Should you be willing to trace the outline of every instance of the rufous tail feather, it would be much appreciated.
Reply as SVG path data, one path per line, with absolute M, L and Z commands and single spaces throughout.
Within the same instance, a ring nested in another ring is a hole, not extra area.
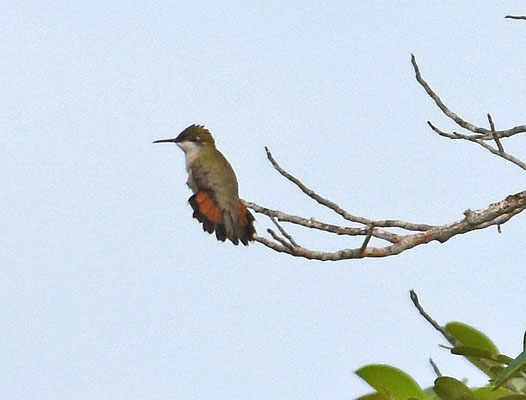
M 203 224 L 203 230 L 209 233 L 215 233 L 218 240 L 224 241 L 228 238 L 236 245 L 241 241 L 244 245 L 248 245 L 255 235 L 254 218 L 245 205 L 240 202 L 240 207 L 238 215 L 234 217 L 230 212 L 223 211 L 218 207 L 211 194 L 206 191 L 201 191 L 196 193 L 189 198 L 189 202 L 194 211 L 192 216 Z

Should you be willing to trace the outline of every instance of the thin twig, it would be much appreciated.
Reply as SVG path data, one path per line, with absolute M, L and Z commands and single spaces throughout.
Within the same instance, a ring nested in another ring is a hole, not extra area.
M 367 234 L 361 247 L 360 248 L 360 252 L 363 253 L 367 247 L 368 244 L 372 236 L 374 229 L 374 225 L 370 225 L 369 228 L 369 230 Z
M 498 136 L 495 132 L 495 126 L 491 115 L 488 113 L 487 115 L 491 130 L 493 138 L 499 150 L 499 153 L 504 154 L 505 152 L 502 144 Z
M 442 376 L 442 374 L 437 365 L 431 357 L 429 360 L 429 361 L 434 371 L 438 378 Z
M 301 180 L 297 178 L 280 166 L 274 158 L 269 149 L 265 147 L 268 158 L 272 165 L 280 174 L 293 183 L 308 196 L 320 204 L 334 211 L 348 221 L 365 225 L 373 225 L 377 227 L 395 227 L 408 230 L 417 231 L 426 231 L 435 228 L 436 226 L 425 224 L 414 223 L 398 220 L 379 220 L 377 221 L 353 215 L 344 210 L 337 204 L 321 196 L 313 190 L 307 187 Z
M 475 140 L 469 140 L 483 147 L 489 151 L 493 154 L 498 156 L 509 161 L 524 170 L 526 170 L 526 162 L 523 161 L 510 154 L 494 149 L 493 147 L 486 143 L 481 140 Z
M 517 16 L 511 15 L 507 15 L 504 17 L 508 19 L 521 20 L 526 20 L 526 16 Z
M 284 228 L 276 219 L 275 217 L 271 217 L 271 220 L 276 226 L 280 231 L 285 238 L 287 238 L 292 246 L 295 247 L 299 247 L 298 243 L 295 240 Z
M 363 224 L 367 225 L 370 221 L 365 218 L 352 215 L 343 209 L 335 203 L 329 200 L 322 197 L 309 188 L 298 179 L 291 174 L 286 171 L 276 162 L 269 149 L 265 146 L 265 150 L 267 154 L 267 157 L 273 166 L 280 174 L 300 188 L 306 195 L 310 197 L 316 201 L 320 204 L 332 210 L 343 217 L 345 219 L 349 221 Z
M 422 76 L 414 54 L 411 54 L 411 62 L 414 68 L 415 73 L 418 83 L 424 88 L 426 92 L 435 102 L 439 108 L 445 115 L 451 119 L 457 124 L 465 129 L 475 133 L 485 134 L 490 133 L 485 129 L 476 127 L 476 126 L 466 121 L 450 110 L 443 102 L 440 98 L 431 88 L 428 83 L 424 80 Z
M 419 302 L 418 296 L 414 290 L 410 290 L 410 296 L 411 300 L 419 312 L 424 318 L 427 321 L 438 331 L 445 337 L 448 342 L 454 346 L 456 346 L 460 344 L 456 338 L 451 335 L 448 331 L 434 320 L 423 308 Z
M 313 218 L 305 218 L 294 215 L 287 214 L 281 211 L 271 209 L 264 207 L 252 202 L 246 202 L 245 200 L 244 204 L 256 212 L 263 214 L 269 217 L 274 217 L 281 222 L 286 222 L 331 233 L 338 235 L 359 236 L 363 236 L 367 235 L 368 231 L 367 227 L 356 228 L 334 225 L 319 221 Z M 388 241 L 395 244 L 401 240 L 401 236 L 381 229 L 374 229 L 373 234 L 374 237 Z
M 294 247 L 284 239 L 278 235 L 277 234 L 276 232 L 269 228 L 268 227 L 267 231 L 274 239 L 290 250 L 291 249 Z

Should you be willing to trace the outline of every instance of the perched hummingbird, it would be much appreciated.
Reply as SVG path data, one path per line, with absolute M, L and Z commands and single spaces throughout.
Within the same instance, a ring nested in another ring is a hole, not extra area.
M 238 191 L 238 184 L 235 173 L 230 164 L 220 151 L 216 148 L 214 139 L 211 134 L 204 126 L 196 125 L 191 125 L 180 133 L 175 139 L 167 139 L 157 140 L 152 143 L 161 143 L 168 142 L 175 143 L 185 152 L 186 169 L 188 173 L 187 183 L 194 194 L 189 198 L 189 202 L 193 209 L 193 217 L 203 224 L 203 230 L 209 233 L 215 232 L 217 239 L 223 241 L 227 238 L 236 245 L 241 241 L 244 245 L 248 245 L 255 235 L 254 218 L 239 198 Z

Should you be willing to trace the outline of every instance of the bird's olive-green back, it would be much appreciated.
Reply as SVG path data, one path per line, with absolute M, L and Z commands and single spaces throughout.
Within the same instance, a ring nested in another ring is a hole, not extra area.
M 198 190 L 210 190 L 221 208 L 229 208 L 239 204 L 238 189 L 238 182 L 234 170 L 222 153 L 217 150 L 213 144 L 204 144 L 199 155 L 194 161 L 191 167 L 191 172 L 192 178 Z

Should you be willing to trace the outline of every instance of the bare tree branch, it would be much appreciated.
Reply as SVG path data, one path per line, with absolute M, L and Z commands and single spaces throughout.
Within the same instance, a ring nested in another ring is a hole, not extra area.
M 460 139 L 473 142 L 483 147 L 492 153 L 511 162 L 526 171 L 526 162 L 523 161 L 505 152 L 500 139 L 512 136 L 516 134 L 526 132 L 526 125 L 522 125 L 503 131 L 496 131 L 494 125 L 491 115 L 488 112 L 487 116 L 490 124 L 490 130 L 476 126 L 466 121 L 459 117 L 446 106 L 423 78 L 415 57 L 412 53 L 411 61 L 415 71 L 416 78 L 426 92 L 435 102 L 444 114 L 453 120 L 456 124 L 465 129 L 478 134 L 479 135 L 467 135 L 456 132 L 448 133 L 441 131 L 428 120 L 428 125 L 437 133 L 441 136 L 451 139 Z M 498 149 L 497 150 L 484 141 L 490 139 L 496 142 Z
M 504 17 L 508 19 L 521 20 L 526 20 L 526 16 L 517 16 L 511 15 L 507 15 Z
M 253 210 L 257 213 L 261 213 L 270 217 L 274 217 L 281 222 L 287 222 L 308 228 L 315 229 L 338 235 L 357 236 L 367 235 L 369 229 L 364 227 L 360 228 L 347 227 L 339 226 L 318 221 L 312 217 L 308 219 L 293 215 L 287 214 L 283 212 L 266 208 L 251 202 L 244 201 L 245 205 Z M 374 228 L 372 235 L 374 237 L 388 241 L 392 243 L 396 243 L 400 241 L 400 236 L 394 233 Z
M 408 249 L 433 241 L 443 243 L 452 237 L 461 234 L 495 225 L 503 224 L 513 217 L 526 209 L 526 191 L 524 191 L 511 196 L 482 210 L 466 210 L 464 218 L 453 223 L 435 227 L 424 232 L 414 234 L 400 235 L 398 241 L 385 247 L 348 248 L 334 252 L 325 252 L 308 249 L 300 246 L 294 247 L 270 241 L 262 237 L 255 237 L 256 241 L 276 251 L 313 260 L 332 261 L 369 257 L 385 257 L 399 254 Z M 253 210 L 267 215 L 266 209 L 254 203 L 245 203 Z M 370 229 L 365 228 L 362 235 L 367 236 Z M 375 229 L 373 229 L 371 234 L 373 237 Z
M 453 112 L 444 104 L 440 98 L 431 88 L 428 83 L 424 80 L 422 76 L 414 55 L 412 53 L 411 57 L 411 61 L 414 68 L 417 81 L 424 88 L 427 93 L 435 102 L 441 111 L 448 117 L 453 120 L 456 124 L 465 129 L 478 134 L 478 135 L 469 136 L 474 139 L 487 140 L 493 139 L 495 134 L 500 138 L 509 137 L 519 133 L 526 132 L 526 125 L 522 125 L 511 128 L 507 130 L 493 132 L 490 130 L 480 127 L 478 127 L 466 121 Z
M 451 139 L 460 139 L 472 142 L 477 144 L 483 147 L 489 151 L 493 154 L 505 159 L 509 161 L 518 166 L 524 170 L 526 170 L 526 162 L 523 161 L 505 152 L 501 152 L 493 148 L 492 146 L 480 139 L 475 138 L 470 135 L 464 135 L 457 132 L 448 133 L 442 131 L 435 126 L 428 120 L 428 124 L 432 129 L 434 131 L 441 136 Z
M 293 183 L 305 194 L 321 205 L 333 211 L 353 226 L 340 226 L 319 221 L 313 218 L 306 218 L 267 208 L 251 202 L 245 202 L 246 206 L 258 213 L 268 216 L 281 232 L 283 238 L 271 229 L 267 230 L 273 240 L 259 236 L 254 240 L 275 251 L 312 260 L 335 261 L 368 257 L 385 257 L 399 254 L 414 247 L 434 241 L 443 243 L 455 236 L 496 225 L 500 233 L 500 226 L 526 209 L 526 190 L 511 196 L 480 210 L 466 210 L 462 219 L 443 225 L 431 225 L 394 219 L 374 220 L 361 216 L 353 215 L 334 202 L 320 195 L 282 167 L 275 159 L 269 149 L 265 147 L 267 157 L 274 168 L 284 177 Z M 428 121 L 432 130 L 441 136 L 456 140 L 464 140 L 478 144 L 490 152 L 526 170 L 526 163 L 505 151 L 501 140 L 526 131 L 526 125 L 521 125 L 505 130 L 498 131 L 490 114 L 487 114 L 490 129 L 479 127 L 463 119 L 449 109 L 423 78 L 414 55 L 410 56 L 417 82 L 421 85 L 443 113 L 461 128 L 472 133 L 468 134 L 454 132 L 444 132 Z M 282 222 L 343 236 L 364 236 L 363 242 L 359 247 L 347 248 L 332 252 L 321 251 L 302 247 L 285 229 Z M 372 237 L 380 241 L 378 247 L 370 246 Z M 496 145 L 495 149 L 489 141 L 493 141 Z

